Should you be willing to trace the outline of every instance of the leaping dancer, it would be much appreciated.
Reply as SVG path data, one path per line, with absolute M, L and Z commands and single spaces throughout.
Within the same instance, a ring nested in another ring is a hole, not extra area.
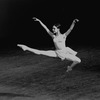
M 71 32 L 75 25 L 75 23 L 79 21 L 78 19 L 74 19 L 69 29 L 63 34 L 61 34 L 59 26 L 60 26 L 60 24 L 56 25 L 54 25 L 52 30 L 53 32 L 50 31 L 45 24 L 42 23 L 42 21 L 35 17 L 33 17 L 34 21 L 38 21 L 47 32 L 52 38 L 55 46 L 56 50 L 40 50 L 28 47 L 28 46 L 20 44 L 16 45 L 20 47 L 25 51 L 27 50 L 36 54 L 43 55 L 51 57 L 58 57 L 62 59 L 60 60 L 66 60 L 64 59 L 69 60 L 74 62 L 69 66 L 67 68 L 67 72 L 72 70 L 73 67 L 77 64 L 81 62 L 81 59 L 76 56 L 77 52 L 68 47 L 66 47 L 66 39 L 70 32 Z

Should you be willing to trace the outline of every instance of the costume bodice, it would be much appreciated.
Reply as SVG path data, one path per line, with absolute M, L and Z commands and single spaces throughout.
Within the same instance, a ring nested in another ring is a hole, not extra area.
M 62 35 L 55 36 L 53 40 L 56 47 L 56 49 L 63 49 L 67 46 L 65 44 L 66 38 L 66 36 L 61 34 Z

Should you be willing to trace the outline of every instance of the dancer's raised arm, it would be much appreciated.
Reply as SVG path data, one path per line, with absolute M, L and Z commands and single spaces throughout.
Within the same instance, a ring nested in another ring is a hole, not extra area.
M 46 25 L 42 23 L 42 21 L 35 17 L 31 18 L 35 20 L 33 21 L 38 21 L 47 32 L 51 37 L 54 37 L 53 33 L 48 29 Z
M 63 33 L 67 36 L 68 36 L 70 32 L 71 32 L 75 25 L 75 23 L 79 21 L 78 19 L 74 19 L 70 27 L 67 32 Z

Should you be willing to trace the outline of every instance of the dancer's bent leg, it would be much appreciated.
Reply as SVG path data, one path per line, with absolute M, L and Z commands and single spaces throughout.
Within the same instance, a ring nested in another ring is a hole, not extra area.
M 67 72 L 72 70 L 73 67 L 77 64 L 81 62 L 80 58 L 76 57 L 78 56 L 71 55 L 67 55 L 66 59 L 73 61 L 73 63 L 69 66 L 67 68 Z
M 51 57 L 57 57 L 57 53 L 56 55 L 55 51 L 51 50 L 46 51 L 42 50 L 39 50 L 28 47 L 24 45 L 18 44 L 17 46 L 21 47 L 24 51 L 27 50 L 36 54 L 37 54 L 41 55 L 39 54 Z

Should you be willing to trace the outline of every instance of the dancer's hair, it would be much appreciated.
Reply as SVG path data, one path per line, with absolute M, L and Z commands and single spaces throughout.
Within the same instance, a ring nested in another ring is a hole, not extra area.
M 56 26 L 58 28 L 62 25 L 58 23 L 53 25 L 54 26 Z

